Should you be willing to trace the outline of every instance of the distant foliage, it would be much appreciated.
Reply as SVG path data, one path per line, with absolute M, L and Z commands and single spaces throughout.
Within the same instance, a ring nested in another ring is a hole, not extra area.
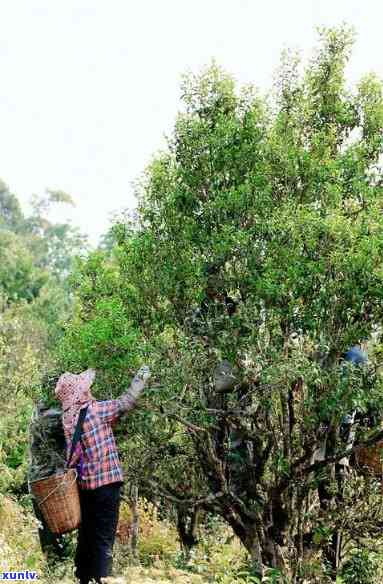
M 71 314 L 73 304 L 68 285 L 68 277 L 75 255 L 83 253 L 86 249 L 85 240 L 70 224 L 56 224 L 49 220 L 49 208 L 51 204 L 70 202 L 68 196 L 60 192 L 48 192 L 48 197 L 36 199 L 31 216 L 25 216 L 17 199 L 1 180 L 0 185 L 0 399 L 1 403 L 0 430 L 0 492 L 14 491 L 20 493 L 26 490 L 26 474 L 28 462 L 28 426 L 34 400 L 49 392 L 42 388 L 42 381 L 47 378 L 56 367 L 54 347 L 63 331 L 63 323 Z

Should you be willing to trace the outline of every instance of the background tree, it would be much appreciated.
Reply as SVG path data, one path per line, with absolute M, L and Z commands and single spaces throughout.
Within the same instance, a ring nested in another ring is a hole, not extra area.
M 41 389 L 42 380 L 56 367 L 54 347 L 63 331 L 63 323 L 71 315 L 73 301 L 67 284 L 69 271 L 75 255 L 86 250 L 85 238 L 78 234 L 78 230 L 66 223 L 58 224 L 49 219 L 49 205 L 59 202 L 68 202 L 66 194 L 49 191 L 48 198 L 39 198 L 39 205 L 34 204 L 32 216 L 25 216 L 16 196 L 11 193 L 5 183 L 0 182 L 0 398 L 2 405 L 0 425 L 0 467 L 1 471 L 0 492 L 26 490 L 26 473 L 28 441 L 27 430 L 34 400 L 45 392 Z

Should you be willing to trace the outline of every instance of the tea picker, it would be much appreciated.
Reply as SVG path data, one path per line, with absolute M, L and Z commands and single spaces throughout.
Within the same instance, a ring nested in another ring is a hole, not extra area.
M 93 579 L 99 583 L 103 577 L 111 576 L 112 564 L 112 554 L 118 519 L 121 487 L 124 480 L 121 466 L 111 425 L 135 406 L 150 377 L 150 369 L 144 365 L 136 374 L 128 390 L 117 399 L 98 401 L 92 395 L 90 389 L 95 377 L 95 370 L 89 369 L 78 375 L 67 372 L 60 376 L 55 389 L 55 395 L 61 401 L 63 413 L 62 420 L 66 442 L 67 467 L 46 478 L 31 482 L 31 489 L 34 494 L 51 530 L 55 533 L 64 533 L 79 527 L 78 541 L 75 559 L 76 575 L 82 584 L 87 584 Z

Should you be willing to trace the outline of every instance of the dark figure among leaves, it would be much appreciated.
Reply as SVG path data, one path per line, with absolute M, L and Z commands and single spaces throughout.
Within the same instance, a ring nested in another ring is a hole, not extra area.
M 39 402 L 33 413 L 30 428 L 30 462 L 28 472 L 28 483 L 45 478 L 55 473 L 65 469 L 65 451 L 66 445 L 62 422 L 62 409 L 54 408 L 43 402 Z M 33 506 L 35 514 L 40 523 L 38 532 L 41 546 L 49 561 L 66 557 L 68 551 L 64 538 L 51 532 L 35 500 L 33 498 Z

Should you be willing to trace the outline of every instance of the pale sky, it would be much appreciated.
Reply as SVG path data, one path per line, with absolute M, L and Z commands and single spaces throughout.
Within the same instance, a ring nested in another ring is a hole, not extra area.
M 0 176 L 25 203 L 32 193 L 43 193 L 46 188 L 61 189 L 71 194 L 77 202 L 77 209 L 71 213 L 65 211 L 62 218 L 70 217 L 95 243 L 99 235 L 107 229 L 112 212 L 124 208 L 133 208 L 135 204 L 131 185 L 163 143 L 163 135 L 170 132 L 180 106 L 179 93 L 181 74 L 188 70 L 197 72 L 213 58 L 240 82 L 252 82 L 264 92 L 270 88 L 281 50 L 286 47 L 299 48 L 307 56 L 316 42 L 316 26 L 338 24 L 344 21 L 356 27 L 358 38 L 348 75 L 351 82 L 357 81 L 364 72 L 374 71 L 383 78 L 382 38 L 383 0 L 102 0 L 0 0 Z

